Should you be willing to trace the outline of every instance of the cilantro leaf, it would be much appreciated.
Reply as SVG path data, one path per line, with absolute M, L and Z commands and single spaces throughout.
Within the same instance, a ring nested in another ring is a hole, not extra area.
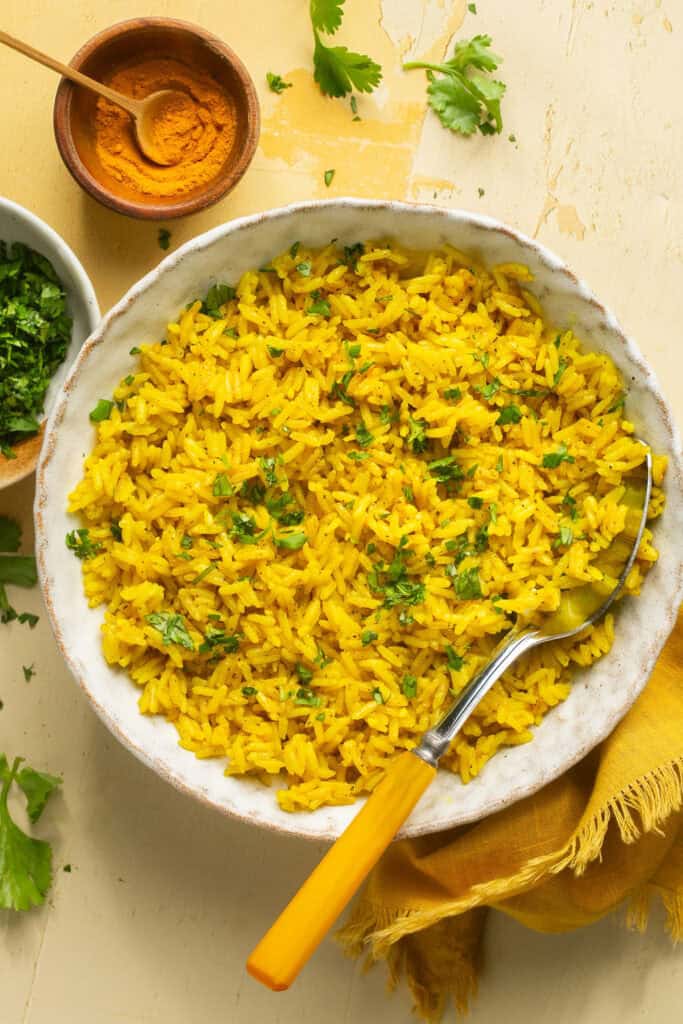
M 520 422 L 522 417 L 521 411 L 517 405 L 513 404 L 501 408 L 496 424 L 501 425 L 516 424 Z
M 446 76 L 439 78 L 432 77 L 427 88 L 429 99 L 429 104 L 438 117 L 443 127 L 464 135 L 470 135 L 475 132 L 480 122 L 480 101 L 460 79 L 452 76 Z
M 341 25 L 343 16 L 343 7 L 345 0 L 311 0 L 310 5 L 310 15 L 312 24 L 315 29 L 330 34 L 334 34 Z
M 426 435 L 427 422 L 423 419 L 417 420 L 411 416 L 409 419 L 409 432 L 407 438 L 407 443 L 414 453 L 418 454 L 422 453 L 427 449 L 429 441 Z
M 6 555 L 0 558 L 0 584 L 11 584 L 24 587 L 33 587 L 37 581 L 36 561 L 34 556 Z
M 378 634 L 371 630 L 367 630 L 362 632 L 361 637 L 361 641 L 363 646 L 367 646 L 373 642 L 378 639 Z
M 15 520 L 0 514 L 0 552 L 15 552 L 19 549 L 22 531 L 19 523 Z
M 240 641 L 240 636 L 236 634 L 228 634 L 224 631 L 213 627 L 208 627 L 204 639 L 199 647 L 199 653 L 212 653 L 216 655 L 221 654 L 234 653 L 238 650 Z
M 26 765 L 16 774 L 15 779 L 27 798 L 27 814 L 33 824 L 38 821 L 46 805 L 48 798 L 55 789 L 62 784 L 62 780 L 58 777 L 46 773 L 42 773 Z
M 286 550 L 295 551 L 303 547 L 307 540 L 306 534 L 301 532 L 296 532 L 288 534 L 274 537 L 274 542 L 277 546 Z
M 23 789 L 27 796 L 30 816 L 35 821 L 40 815 L 48 797 L 59 781 L 50 776 L 35 772 L 27 767 L 20 773 L 19 769 L 22 759 L 17 757 L 10 768 L 4 753 L 0 757 L 0 871 L 0 909 L 26 910 L 43 903 L 52 879 L 52 850 L 47 842 L 27 836 L 12 820 L 8 806 L 8 795 L 13 782 L 19 782 L 19 774 L 23 776 Z
M 446 645 L 444 649 L 446 654 L 448 667 L 454 671 L 460 671 L 464 665 L 464 660 L 454 649 L 451 645 Z
M 363 420 L 362 419 L 356 427 L 355 433 L 356 439 L 360 447 L 364 449 L 370 446 L 374 440 L 374 436 L 368 429 Z
M 338 98 L 344 97 L 355 89 L 359 92 L 370 93 L 378 85 L 382 78 L 382 67 L 368 56 L 349 50 L 345 46 L 329 47 L 324 45 L 317 34 L 315 34 L 314 63 L 314 79 L 319 86 L 323 95 Z
M 308 314 L 319 315 L 329 319 L 331 313 L 331 308 L 328 300 L 322 297 L 320 291 L 316 290 L 310 294 L 313 301 L 306 311 Z
M 415 697 L 417 692 L 417 680 L 415 676 L 411 675 L 404 675 L 401 686 L 403 694 L 409 699 Z
M 427 467 L 431 476 L 439 483 L 446 483 L 463 479 L 464 475 L 463 470 L 457 462 L 454 456 L 447 456 L 443 458 L 429 462 Z
M 238 543 L 253 545 L 257 543 L 259 538 L 256 534 L 256 522 L 251 516 L 243 512 L 231 512 L 233 526 L 228 535 Z
M 326 187 L 330 186 L 334 178 L 335 174 L 335 169 L 329 169 L 324 171 L 324 182 Z
M 189 650 L 194 652 L 194 644 L 181 615 L 169 612 L 161 612 L 147 614 L 144 619 L 161 633 L 163 645 L 177 644 Z
M 482 593 L 479 578 L 478 569 L 475 565 L 474 567 L 460 571 L 451 571 L 447 573 L 451 578 L 456 595 L 461 600 L 470 600 L 482 597 Z

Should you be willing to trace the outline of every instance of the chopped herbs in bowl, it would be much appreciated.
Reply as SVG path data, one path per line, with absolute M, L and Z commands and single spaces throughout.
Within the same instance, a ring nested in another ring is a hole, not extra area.
M 9 200 L 0 198 L 0 488 L 15 482 L 33 471 L 41 442 L 41 425 L 49 411 L 52 401 L 85 337 L 93 330 L 99 319 L 99 310 L 92 286 L 79 261 L 60 237 L 34 214 Z

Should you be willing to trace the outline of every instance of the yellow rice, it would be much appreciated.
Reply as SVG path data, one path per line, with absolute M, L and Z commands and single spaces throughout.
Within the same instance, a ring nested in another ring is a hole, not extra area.
M 350 802 L 376 785 L 395 752 L 413 747 L 516 620 L 534 621 L 557 607 L 562 591 L 603 576 L 595 560 L 624 528 L 623 480 L 645 457 L 623 410 L 623 383 L 612 361 L 545 323 L 524 266 L 511 264 L 487 270 L 448 246 L 427 255 L 367 244 L 363 254 L 292 247 L 263 270 L 246 272 L 220 313 L 206 316 L 197 300 L 168 325 L 166 340 L 143 346 L 135 367 L 115 391 L 111 416 L 97 425 L 97 440 L 69 504 L 101 550 L 82 564 L 89 604 L 106 604 L 102 643 L 107 661 L 124 669 L 141 690 L 140 711 L 173 721 L 183 747 L 202 758 L 227 758 L 227 773 L 282 780 L 276 798 L 286 811 Z M 568 696 L 572 666 L 589 666 L 612 645 L 615 624 L 611 615 L 578 640 L 543 647 L 508 672 L 477 708 L 441 764 L 469 781 L 499 748 L 528 742 L 546 712 Z M 254 491 L 275 473 L 278 482 L 265 493 L 269 501 L 287 492 L 305 516 L 298 526 L 277 523 Z M 394 563 L 424 600 L 386 607 L 387 564 Z M 147 616 L 169 612 L 180 616 L 194 649 L 169 642 Z M 634 595 L 656 554 L 647 531 L 626 589 Z M 428 463 L 454 456 L 463 478 L 450 485 L 438 481 Z M 234 529 L 233 513 L 252 516 L 256 543 L 242 543 Z M 237 652 L 201 644 L 213 629 L 237 637 Z M 304 545 L 291 551 L 275 541 L 301 531 Z M 663 493 L 655 487 L 650 514 L 661 512 Z M 656 457 L 655 483 L 662 481 L 666 460 Z M 564 454 L 557 466 L 544 466 L 544 458 Z

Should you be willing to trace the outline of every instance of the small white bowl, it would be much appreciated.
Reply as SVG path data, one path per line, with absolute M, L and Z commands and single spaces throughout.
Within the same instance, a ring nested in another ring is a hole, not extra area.
M 73 321 L 71 341 L 63 361 L 54 374 L 46 395 L 43 420 L 47 417 L 74 361 L 84 341 L 100 322 L 100 312 L 93 286 L 83 267 L 71 249 L 57 233 L 35 214 L 11 200 L 0 197 L 0 239 L 6 243 L 21 242 L 47 258 L 52 264 L 66 292 L 68 309 Z M 44 422 L 39 433 L 13 446 L 16 453 L 16 459 L 7 459 L 0 453 L 0 490 L 19 481 L 35 470 L 44 430 Z
M 81 565 L 65 547 L 65 533 L 81 524 L 67 513 L 67 496 L 82 476 L 82 453 L 90 448 L 94 433 L 87 414 L 99 397 L 107 396 L 133 366 L 129 348 L 159 339 L 170 319 L 217 280 L 236 282 L 243 270 L 263 265 L 295 241 L 317 248 L 336 238 L 341 246 L 367 239 L 393 238 L 411 248 L 425 250 L 448 242 L 490 265 L 509 261 L 527 263 L 535 277 L 531 289 L 544 305 L 546 314 L 559 328 L 569 324 L 588 347 L 605 351 L 619 367 L 629 387 L 628 412 L 641 436 L 671 460 L 665 483 L 667 506 L 654 531 L 660 558 L 643 585 L 641 597 L 620 602 L 614 648 L 590 669 L 576 673 L 569 698 L 547 715 L 529 744 L 500 751 L 466 787 L 454 774 L 441 770 L 400 834 L 417 836 L 479 819 L 533 793 L 575 764 L 612 730 L 641 692 L 673 624 L 683 595 L 683 471 L 680 440 L 669 408 L 652 372 L 616 320 L 559 258 L 532 240 L 485 216 L 394 202 L 340 199 L 299 204 L 232 221 L 187 242 L 132 288 L 107 315 L 81 351 L 50 416 L 38 469 L 35 511 L 37 556 L 41 585 L 58 645 L 74 676 L 111 732 L 147 765 L 172 784 L 218 810 L 260 826 L 318 840 L 337 837 L 360 806 L 324 807 L 312 813 L 288 814 L 279 809 L 273 790 L 247 778 L 225 777 L 223 760 L 200 760 L 179 747 L 176 729 L 162 718 L 140 715 L 137 704 L 139 692 L 126 674 L 107 665 L 101 649 L 102 608 L 89 609 L 82 588 Z

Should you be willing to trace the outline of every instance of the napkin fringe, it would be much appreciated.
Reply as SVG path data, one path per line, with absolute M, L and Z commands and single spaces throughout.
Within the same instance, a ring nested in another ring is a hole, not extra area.
M 667 916 L 667 929 L 674 944 L 683 940 L 683 889 L 671 890 L 665 890 L 655 884 L 647 884 L 634 893 L 629 902 L 627 910 L 627 926 L 642 933 L 647 929 L 651 909 L 654 899 L 660 899 Z
M 556 874 L 568 868 L 580 876 L 591 862 L 599 858 L 610 823 L 614 819 L 624 843 L 634 843 L 642 834 L 654 830 L 683 805 L 683 757 L 658 767 L 635 780 L 579 827 L 561 850 L 529 860 L 516 874 L 474 886 L 467 895 L 432 908 L 422 910 L 376 907 L 362 897 L 349 921 L 337 934 L 339 942 L 350 955 L 358 956 L 368 947 L 371 961 L 387 958 L 392 947 L 404 937 L 425 929 L 449 917 L 456 916 L 483 905 L 494 905 L 539 883 L 546 874 Z M 668 911 L 672 924 L 672 934 L 681 932 L 681 897 L 669 904 Z

